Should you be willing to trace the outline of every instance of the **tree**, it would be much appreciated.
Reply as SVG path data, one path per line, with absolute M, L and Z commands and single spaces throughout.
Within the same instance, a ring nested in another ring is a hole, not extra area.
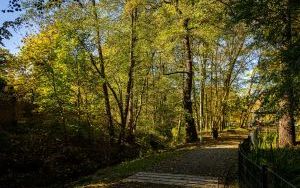
M 235 0 L 230 2 L 233 12 L 233 20 L 238 21 L 245 22 L 256 36 L 256 40 L 272 45 L 275 50 L 278 50 L 277 57 L 282 67 L 280 77 L 282 78 L 276 81 L 280 108 L 279 133 L 279 142 L 280 146 L 290 146 L 295 144 L 295 115 L 297 107 L 296 108 L 295 93 L 295 88 L 296 84 L 294 79 L 299 73 L 299 68 L 296 68 L 299 61 L 299 39 L 300 35 L 299 19 L 299 12 L 300 4 L 295 0 L 284 0 L 280 1 L 274 0 L 260 1 L 249 0 L 243 1 Z
M 160 45 L 165 47 L 162 51 L 162 56 L 168 57 L 167 53 L 173 54 L 173 59 L 167 58 L 163 58 L 167 61 L 180 62 L 181 64 L 175 66 L 168 62 L 164 62 L 164 68 L 171 71 L 164 73 L 167 75 L 180 74 L 184 77 L 183 92 L 183 97 L 182 101 L 183 105 L 186 133 L 186 142 L 194 142 L 198 140 L 193 110 L 193 99 L 192 95 L 194 79 L 194 49 L 193 49 L 195 40 L 201 41 L 201 43 L 205 43 L 211 40 L 216 32 L 208 33 L 212 30 L 214 18 L 209 19 L 209 14 L 206 10 L 210 9 L 218 12 L 221 8 L 219 4 L 211 3 L 208 1 L 162 1 L 161 13 L 157 16 L 162 27 L 162 29 L 159 33 L 158 42 L 159 40 Z M 165 14 L 165 18 L 161 18 L 161 14 Z M 207 7 L 204 11 L 203 7 Z M 168 27 L 164 26 L 168 25 Z

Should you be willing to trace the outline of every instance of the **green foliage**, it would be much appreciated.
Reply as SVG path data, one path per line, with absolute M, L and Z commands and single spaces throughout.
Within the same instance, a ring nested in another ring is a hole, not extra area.
M 258 139 L 258 147 L 251 151 L 249 155 L 251 159 L 255 162 L 260 165 L 266 165 L 272 169 L 275 172 L 279 174 L 293 184 L 299 187 L 300 183 L 298 177 L 294 175 L 300 172 L 299 160 L 300 161 L 299 155 L 300 153 L 299 147 L 291 148 L 278 148 L 278 135 L 277 131 L 271 128 L 259 134 Z
M 299 32 L 292 32 L 292 44 L 287 47 L 285 31 L 288 25 L 282 18 L 286 10 L 286 1 L 256 1 L 252 0 L 240 1 L 232 1 L 236 20 L 244 22 L 230 26 L 225 4 L 218 1 L 203 0 L 155 1 L 138 0 L 124 1 L 115 0 L 89 1 L 38 1 L 20 0 L 24 13 L 23 18 L 28 22 L 39 26 L 39 32 L 26 36 L 19 54 L 14 57 L 5 50 L 0 49 L 0 84 L 7 83 L 14 88 L 17 98 L 17 104 L 22 103 L 30 107 L 17 110 L 17 124 L 0 129 L 0 146 L 4 145 L 2 159 L 10 165 L 3 167 L 3 182 L 25 186 L 39 176 L 41 181 L 36 181 L 36 186 L 45 186 L 51 183 L 60 183 L 89 173 L 98 168 L 161 150 L 185 141 L 186 120 L 195 119 L 198 131 L 210 132 L 210 128 L 217 127 L 221 129 L 249 125 L 253 117 L 252 112 L 256 110 L 276 111 L 279 107 L 277 102 L 286 86 L 285 65 L 289 65 L 291 86 L 295 86 L 299 83 Z M 99 178 L 119 178 L 144 168 L 164 158 L 163 154 L 152 158 L 142 159 L 99 171 Z M 186 86 L 186 76 L 187 50 L 182 41 L 189 37 L 193 73 L 192 100 L 193 114 L 184 112 L 183 105 L 183 91 Z M 271 133 L 261 137 L 261 147 L 274 147 L 275 134 Z M 117 173 L 112 177 L 101 173 L 109 173 L 113 168 Z M 293 31 L 298 31 L 299 22 L 293 24 Z M 295 97 L 300 93 L 299 88 L 295 87 Z M 299 14 L 293 7 L 293 16 Z M 188 19 L 188 27 L 184 24 Z
M 294 174 L 299 174 L 300 170 L 299 162 L 300 160 L 299 156 L 300 152 L 299 148 L 280 148 L 272 149 L 268 148 L 270 149 L 259 149 L 254 152 L 250 154 L 250 157 L 257 163 L 261 165 L 267 165 L 274 171 L 290 182 L 297 187 L 300 185 L 299 177 Z
M 285 45 L 287 41 L 288 33 L 287 35 L 288 24 L 292 24 L 293 33 L 295 42 L 299 36 L 299 23 L 295 18 L 297 18 L 299 11 L 299 3 L 295 0 L 257 0 L 237 0 L 232 2 L 234 13 L 233 19 L 236 21 L 243 21 L 250 26 L 249 28 L 255 33 L 259 40 L 265 40 L 269 42 L 275 46 Z M 291 16 L 293 17 L 293 23 L 289 23 L 288 18 L 288 9 L 290 9 Z
M 245 22 L 256 38 L 257 43 L 261 48 L 262 57 L 258 63 L 259 71 L 265 85 L 265 94 L 266 98 L 274 98 L 269 101 L 274 108 L 274 103 L 278 104 L 278 100 L 281 99 L 285 92 L 289 91 L 296 99 L 299 93 L 297 88 L 298 82 L 299 69 L 297 68 L 299 64 L 299 35 L 300 24 L 298 20 L 300 7 L 298 2 L 294 0 L 288 0 L 278 1 L 270 0 L 266 1 L 260 0 L 256 1 L 252 0 L 241 1 L 237 0 L 232 2 L 232 9 L 235 15 L 232 15 L 232 19 L 237 22 Z M 265 105 L 269 105 L 267 101 Z
M 33 124 L 27 124 L 25 125 L 19 125 L 10 130 L 1 132 L 1 157 L 1 185 L 5 185 L 7 187 L 17 187 L 21 186 L 32 187 L 42 187 L 51 185 L 57 183 L 61 184 L 66 181 L 69 181 L 80 176 L 89 174 L 99 168 L 107 165 L 108 161 L 104 157 L 111 154 L 109 148 L 101 147 L 102 148 L 97 147 L 99 144 L 106 145 L 104 140 L 96 139 L 92 142 L 83 136 L 76 134 L 76 136 L 69 136 L 69 144 L 65 143 L 63 133 L 62 126 L 50 124 L 49 126 Z
M 266 130 L 268 131 L 261 134 L 259 134 L 258 139 L 259 144 L 258 142 L 258 146 L 261 149 L 269 149 L 276 148 L 278 144 L 277 145 L 278 139 L 278 135 L 277 131 L 271 130 Z

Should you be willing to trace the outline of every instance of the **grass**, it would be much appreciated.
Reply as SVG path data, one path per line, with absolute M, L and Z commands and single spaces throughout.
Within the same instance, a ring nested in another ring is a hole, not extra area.
M 160 153 L 152 154 L 146 157 L 137 159 L 135 160 L 124 162 L 120 164 L 102 169 L 101 169 L 94 174 L 83 178 L 72 184 L 71 187 L 77 187 L 77 188 L 86 186 L 93 187 L 93 185 L 99 187 L 103 186 L 107 186 L 112 183 L 117 182 L 129 176 L 141 171 L 144 171 L 152 167 L 156 164 L 165 159 L 169 159 L 183 154 L 189 150 L 195 148 L 193 147 L 189 147 L 183 149 L 171 151 L 164 152 Z
M 225 131 L 230 132 L 232 131 L 232 132 L 247 133 L 249 132 L 249 129 L 247 128 L 233 127 L 228 127 L 226 128 L 222 131 L 227 132 Z

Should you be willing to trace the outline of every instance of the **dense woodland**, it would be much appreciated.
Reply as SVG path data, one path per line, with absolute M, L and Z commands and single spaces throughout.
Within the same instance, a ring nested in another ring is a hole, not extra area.
M 185 143 L 200 142 L 203 134 L 234 128 L 248 128 L 255 125 L 278 127 L 278 147 L 289 147 L 296 144 L 296 135 L 295 128 L 299 120 L 300 76 L 300 6 L 299 0 L 44 0 L 13 0 L 3 14 L 21 10 L 21 17 L 13 21 L 4 22 L 0 30 L 0 41 L 3 46 L 0 50 L 0 161 L 0 184 L 6 187 L 31 186 L 44 186 L 56 183 L 61 184 L 91 173 L 96 169 L 146 155 L 150 152 Z M 33 27 L 37 31 L 26 36 L 18 54 L 12 54 L 6 50 L 3 41 L 11 36 L 11 28 L 19 29 L 21 27 Z

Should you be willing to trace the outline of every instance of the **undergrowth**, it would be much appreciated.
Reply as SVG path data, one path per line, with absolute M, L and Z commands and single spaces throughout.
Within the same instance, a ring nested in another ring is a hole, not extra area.
M 279 148 L 277 143 L 278 137 L 276 132 L 268 131 L 259 135 L 258 140 L 258 146 L 254 147 L 250 155 L 251 159 L 258 164 L 262 165 L 266 165 L 285 179 L 300 188 L 300 147 L 298 146 L 287 148 Z

